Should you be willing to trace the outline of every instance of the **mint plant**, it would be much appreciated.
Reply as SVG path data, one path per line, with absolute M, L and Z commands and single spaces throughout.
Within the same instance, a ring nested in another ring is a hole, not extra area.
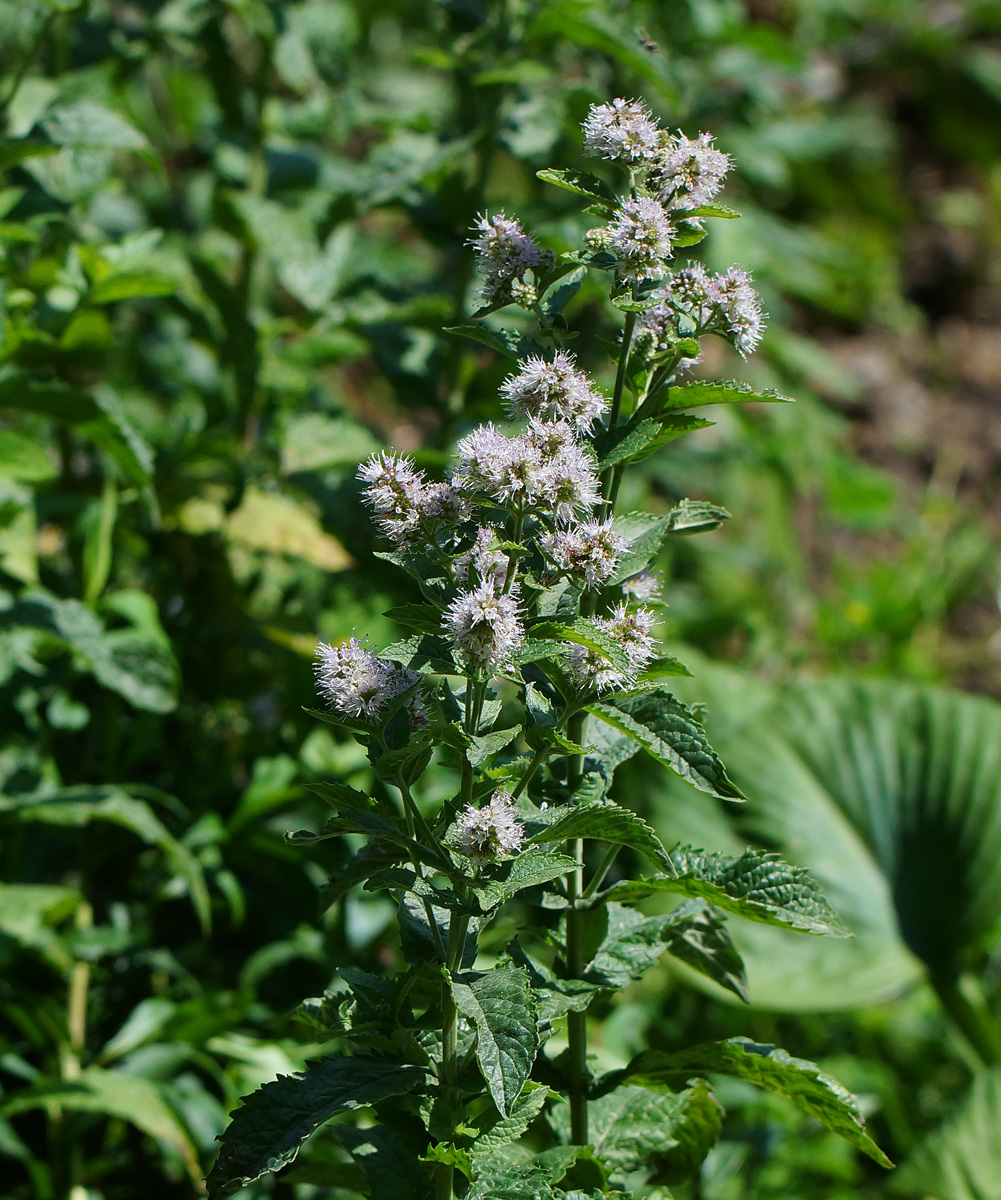
M 706 335 L 722 336 L 743 355 L 755 348 L 763 325 L 759 301 L 744 271 L 710 275 L 698 264 L 678 266 L 681 251 L 703 240 L 707 220 L 738 215 L 716 202 L 730 162 L 705 133 L 694 139 L 662 130 L 641 102 L 617 100 L 593 107 L 584 125 L 584 151 L 605 161 L 609 180 L 582 171 L 541 171 L 542 179 L 582 197 L 599 223 L 576 252 L 555 256 L 506 214 L 482 215 L 473 231 L 485 302 L 470 324 L 452 331 L 489 345 L 517 362 L 501 389 L 509 425 L 484 424 L 461 437 L 449 479 L 433 482 L 404 455 L 378 453 L 359 470 L 366 500 L 391 547 L 381 555 L 413 576 L 420 598 L 387 614 L 414 633 L 377 654 L 359 639 L 317 649 L 318 719 L 348 730 L 365 748 L 378 781 L 368 795 L 336 781 L 316 786 L 334 813 L 320 832 L 291 835 L 297 843 L 352 836 L 357 844 L 324 890 L 330 904 L 358 889 L 387 892 L 397 909 L 402 964 L 380 976 L 341 968 L 342 989 L 305 1003 L 302 1014 L 342 1050 L 254 1092 L 235 1113 L 207 1185 L 221 1197 L 289 1163 L 312 1131 L 338 1114 L 366 1108 L 363 1126 L 342 1118 L 327 1130 L 343 1151 L 343 1186 L 368 1195 L 544 1197 L 618 1195 L 693 1178 L 719 1135 L 723 1113 L 708 1077 L 728 1074 L 782 1093 L 884 1166 L 853 1097 L 813 1064 L 745 1038 L 641 1054 L 618 1069 L 596 1075 L 588 1052 L 589 1009 L 596 998 L 638 979 L 665 951 L 745 999 L 744 966 L 725 928 L 727 913 L 812 934 L 848 935 L 808 874 L 763 851 L 732 857 L 665 845 L 635 811 L 611 798 L 615 769 L 642 748 L 696 789 L 732 802 L 744 799 L 706 738 L 696 712 L 672 696 L 664 681 L 689 672 L 655 640 L 661 585 L 651 569 L 666 538 L 714 529 L 729 515 L 716 505 L 685 500 L 663 516 L 615 511 L 624 470 L 669 442 L 710 424 L 690 410 L 721 402 L 783 399 L 738 383 L 685 379 Z M 564 312 L 589 271 L 602 272 L 624 325 L 616 342 L 600 343 L 615 363 L 610 397 L 581 367 Z M 433 760 L 456 771 L 454 795 L 436 807 L 420 800 L 416 785 Z M 662 893 L 680 901 L 671 911 L 645 916 L 638 904 Z M 506 307 L 522 311 L 516 325 L 501 329 L 484 319 Z

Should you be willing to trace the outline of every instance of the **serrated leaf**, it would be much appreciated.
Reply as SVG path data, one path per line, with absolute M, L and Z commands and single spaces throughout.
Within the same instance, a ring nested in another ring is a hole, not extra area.
M 378 807 L 375 799 L 341 782 L 319 782 L 307 785 L 309 790 L 320 796 L 337 814 L 358 810 L 368 810 Z
M 519 724 L 507 729 L 490 732 L 484 735 L 469 735 L 469 745 L 465 752 L 467 758 L 471 765 L 475 767 L 481 765 L 494 754 L 508 746 L 521 732 L 522 726 Z
M 686 211 L 686 217 L 698 218 L 703 217 L 714 217 L 728 219 L 740 218 L 741 212 L 723 204 L 708 203 Z
M 664 916 L 646 917 L 613 901 L 605 907 L 607 923 L 603 937 L 585 971 L 585 978 L 616 988 L 622 988 L 631 981 L 641 978 L 651 966 L 659 960 L 666 950 L 666 930 L 669 918 Z
M 280 1077 L 244 1098 L 243 1106 L 233 1113 L 230 1125 L 220 1138 L 222 1145 L 219 1157 L 206 1181 L 209 1197 L 223 1197 L 294 1160 L 304 1140 L 318 1126 L 337 1113 L 375 1103 L 414 1090 L 426 1080 L 426 1071 L 420 1067 L 379 1061 L 357 1057 L 328 1058 L 308 1065 L 305 1071 Z
M 673 872 L 647 880 L 627 880 L 613 886 L 606 894 L 612 899 L 629 902 L 660 892 L 701 898 L 720 908 L 752 920 L 820 935 L 851 936 L 840 917 L 829 906 L 807 870 L 784 862 L 777 853 L 750 849 L 735 857 L 681 847 L 669 852 Z
M 539 1017 L 541 1022 L 550 1022 L 570 1011 L 585 1011 L 597 994 L 607 990 L 609 985 L 593 980 L 561 979 L 548 967 L 530 958 L 516 940 L 508 948 L 513 961 L 528 971 L 540 1009 Z
M 600 435 L 595 439 L 595 448 L 599 458 L 599 471 L 604 471 L 614 466 L 639 461 L 669 442 L 696 430 L 710 426 L 712 422 L 685 414 L 667 414 L 666 416 L 642 418 Z
M 619 583 L 633 575 L 649 568 L 656 559 L 671 529 L 670 515 L 658 516 L 644 512 L 623 514 L 614 518 L 613 528 L 627 543 L 627 548 L 621 557 L 610 582 Z
M 627 1085 L 589 1102 L 589 1134 L 595 1155 L 617 1174 L 626 1174 L 652 1165 L 659 1156 L 666 1155 L 679 1145 L 674 1129 L 685 1120 L 688 1097 L 685 1091 L 678 1095 Z M 569 1108 L 565 1102 L 554 1110 L 551 1118 L 559 1136 L 569 1140 Z
M 718 381 L 697 380 L 678 386 L 670 386 L 663 402 L 663 409 L 677 410 L 723 403 L 768 402 L 793 402 L 791 398 L 770 389 L 759 392 L 743 381 Z
M 573 169 L 561 169 L 546 168 L 536 172 L 537 178 L 567 191 L 613 205 L 617 203 L 615 194 L 605 182 L 593 174 Z
M 525 850 L 512 859 L 504 878 L 477 885 L 476 891 L 481 910 L 487 911 L 527 888 L 537 886 L 563 876 L 576 867 L 576 859 L 537 847 Z
M 628 846 L 638 851 L 663 868 L 670 862 L 662 843 L 649 825 L 635 813 L 618 805 L 599 801 L 573 804 L 551 824 L 534 834 L 529 840 L 530 844 L 579 838 L 591 838 Z
M 398 623 L 421 632 L 440 636 L 441 632 L 442 613 L 432 605 L 411 603 L 397 606 L 386 611 L 383 616 Z
M 488 1153 L 519 1138 L 542 1110 L 549 1095 L 549 1088 L 528 1081 L 519 1097 L 514 1103 L 509 1116 L 501 1116 L 495 1109 L 480 1117 L 475 1124 L 477 1131 L 474 1147 L 474 1166 L 478 1155 Z
M 580 288 L 587 274 L 586 268 L 578 266 L 548 286 L 543 292 L 539 299 L 540 308 L 550 322 L 565 309 L 567 305 Z
M 534 624 L 529 631 L 533 639 L 553 640 L 562 643 L 569 642 L 586 647 L 603 655 L 620 671 L 630 672 L 630 661 L 619 643 L 587 618 L 581 618 L 571 624 L 547 620 Z
M 746 975 L 741 957 L 728 934 L 723 916 L 714 909 L 697 900 L 689 900 L 670 913 L 664 928 L 663 936 L 667 948 L 672 955 L 745 1001 L 749 1000 Z
M 637 1056 L 623 1071 L 614 1073 L 601 1083 L 599 1090 L 622 1083 L 641 1084 L 647 1087 L 669 1086 L 671 1082 L 696 1072 L 728 1075 L 785 1095 L 820 1123 L 848 1141 L 885 1168 L 893 1165 L 865 1131 L 865 1122 L 855 1097 L 814 1063 L 791 1056 L 783 1049 L 742 1038 L 731 1038 L 724 1041 L 693 1046 L 672 1054 L 656 1051 L 646 1051 Z
M 588 706 L 588 710 L 639 743 L 654 757 L 696 788 L 726 800 L 745 800 L 744 795 L 728 777 L 724 767 L 710 745 L 701 726 L 690 710 L 671 694 L 658 689 L 644 694 L 612 701 L 599 701 Z
M 489 347 L 507 357 L 518 360 L 534 355 L 545 356 L 545 346 L 512 330 L 497 330 L 481 324 L 467 324 L 462 326 L 445 327 L 443 331 L 471 339 Z
M 670 534 L 693 534 L 710 531 L 719 527 L 724 520 L 730 519 L 730 513 L 724 508 L 707 502 L 690 500 L 686 498 L 670 510 L 667 516 L 667 529 Z
M 528 1078 L 540 1043 L 538 1027 L 538 1005 L 526 970 L 496 968 L 486 973 L 470 972 L 452 975 L 450 984 L 455 1003 L 461 1013 L 474 1023 L 477 1033 L 476 1058 L 491 1096 L 499 1112 L 508 1117 Z
M 478 1160 L 476 1170 L 477 1178 L 466 1194 L 465 1200 L 555 1200 L 556 1196 L 545 1173 L 532 1166 L 514 1163 L 495 1157 L 489 1156 Z
M 422 673 L 445 675 L 460 675 L 464 672 L 453 662 L 450 645 L 444 637 L 423 634 L 395 642 L 380 651 L 380 656 Z

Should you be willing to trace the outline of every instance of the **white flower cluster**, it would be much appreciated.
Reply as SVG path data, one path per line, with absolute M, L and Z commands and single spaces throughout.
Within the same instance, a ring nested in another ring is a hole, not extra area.
M 650 633 L 656 622 L 656 615 L 647 608 L 628 609 L 626 602 L 620 602 L 608 617 L 595 618 L 594 624 L 618 644 L 628 660 L 628 670 L 621 670 L 613 665 L 610 660 L 598 651 L 574 644 L 570 647 L 568 659 L 571 676 L 582 690 L 607 691 L 624 689 L 635 683 L 638 675 L 656 656 L 656 642 Z
M 379 526 L 383 533 L 399 545 L 405 545 L 414 541 L 436 524 L 454 524 L 465 518 L 468 509 L 463 498 L 450 484 L 429 482 L 422 471 L 415 470 L 412 459 L 381 451 L 359 467 L 357 477 L 367 484 L 364 493 L 365 500 L 379 516 Z
M 665 274 L 667 260 L 673 256 L 672 238 L 675 232 L 668 213 L 656 199 L 642 196 L 624 201 L 607 231 L 607 247 L 618 258 L 620 274 L 626 279 L 638 281 L 648 278 L 657 279 Z
M 651 184 L 657 189 L 661 202 L 668 208 L 685 211 L 697 208 L 710 202 L 723 187 L 730 164 L 730 156 L 714 147 L 712 137 L 704 132 L 696 139 L 690 139 L 679 133 L 676 137 L 670 138 L 657 158 L 651 177 Z
M 574 354 L 558 351 L 550 361 L 534 355 L 521 362 L 519 372 L 504 379 L 500 390 L 506 401 L 509 414 L 515 418 L 529 417 L 548 422 L 566 422 L 583 431 L 589 430 L 596 419 L 607 411 L 606 398 L 597 390 L 588 376 L 576 367 Z
M 507 793 L 497 790 L 487 804 L 478 809 L 470 804 L 459 816 L 455 826 L 455 845 L 460 852 L 475 862 L 482 864 L 493 861 L 502 856 L 517 853 L 521 848 L 524 838 L 524 827 Z
M 522 282 L 527 270 L 546 270 L 552 261 L 551 254 L 538 248 L 531 236 L 525 232 L 519 222 L 502 212 L 492 217 L 484 213 L 479 216 L 471 232 L 478 235 L 466 242 L 477 252 L 479 266 L 484 278 L 482 297 L 487 304 L 505 297 L 515 281 Z
M 626 540 L 613 531 L 613 519 L 609 518 L 603 522 L 585 522 L 566 529 L 560 529 L 542 542 L 543 547 L 561 573 L 592 590 L 599 588 L 611 577 L 626 546 Z
M 674 331 L 676 309 L 685 312 L 696 324 L 698 333 L 719 332 L 729 337 L 742 356 L 751 353 L 759 344 L 764 324 L 764 318 L 758 294 L 751 285 L 749 273 L 735 267 L 722 274 L 710 276 L 700 264 L 694 264 L 673 275 L 664 287 L 657 291 L 660 303 L 643 313 L 640 326 L 651 334 L 660 348 L 667 349 Z
M 479 526 L 473 543 L 469 550 L 457 557 L 453 564 L 456 577 L 462 583 L 468 582 L 473 571 L 473 583 L 488 580 L 502 585 L 505 581 L 510 561 L 509 556 L 494 545 L 496 532 L 490 526 Z
M 523 643 L 525 634 L 515 588 L 505 594 L 501 575 L 493 575 L 483 579 L 471 590 L 462 592 L 448 605 L 441 626 L 448 633 L 467 669 L 489 673 L 495 673 L 512 669 L 513 656 Z
M 378 657 L 353 637 L 337 646 L 321 643 L 317 646 L 314 666 L 318 690 L 334 710 L 348 716 L 377 720 L 390 702 L 419 682 L 419 675 L 413 671 Z M 408 703 L 412 725 L 426 725 L 423 702 L 417 691 Z
M 583 125 L 585 151 L 591 155 L 633 163 L 651 159 L 656 155 L 661 143 L 661 133 L 658 124 L 642 101 L 614 99 L 610 103 L 592 106 Z
M 577 512 L 590 512 L 599 499 L 598 481 L 592 459 L 577 441 L 572 428 L 564 422 L 545 422 L 532 418 L 526 432 L 514 437 L 507 437 L 489 423 L 479 427 L 459 441 L 457 448 L 459 462 L 452 479 L 453 486 L 459 491 L 487 497 L 499 504 L 526 512 L 545 510 L 560 520 L 568 520 Z

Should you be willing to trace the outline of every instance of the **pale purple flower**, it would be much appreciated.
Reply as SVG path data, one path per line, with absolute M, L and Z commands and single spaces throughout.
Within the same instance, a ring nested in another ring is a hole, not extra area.
M 509 556 L 495 545 L 495 531 L 489 525 L 478 528 L 474 542 L 470 549 L 456 558 L 454 564 L 456 578 L 465 584 L 473 571 L 473 582 L 481 582 L 486 580 L 503 585 L 510 562 Z
M 512 668 L 512 657 L 524 641 L 524 627 L 521 620 L 516 595 L 500 593 L 497 578 L 486 578 L 473 589 L 459 594 L 448 607 L 441 624 L 451 638 L 467 669 L 496 672 Z
M 668 208 L 685 211 L 695 209 L 710 202 L 722 188 L 730 165 L 729 155 L 714 148 L 712 136 L 703 132 L 697 139 L 690 139 L 680 134 L 670 140 L 659 155 L 650 181 L 658 190 L 661 201 Z
M 668 214 L 659 202 L 648 196 L 625 200 L 607 232 L 608 248 L 618 259 L 620 272 L 624 278 L 637 281 L 649 278 L 657 279 L 664 275 L 666 262 L 673 254 L 672 237 L 675 232 Z
M 543 541 L 544 548 L 560 571 L 590 589 L 597 589 L 610 578 L 626 545 L 625 539 L 613 531 L 613 519 L 609 518 L 603 522 L 588 522 L 557 531 Z
M 321 643 L 317 646 L 314 666 L 318 691 L 334 710 L 348 716 L 376 720 L 391 701 L 417 684 L 420 677 L 416 672 L 380 658 L 353 637 L 337 646 Z M 423 703 L 415 692 L 413 714 L 419 722 L 423 716 Z
M 592 105 L 583 126 L 585 152 L 593 156 L 622 160 L 630 163 L 652 159 L 660 146 L 662 136 L 657 123 L 643 102 L 618 98 L 607 104 Z
M 607 410 L 607 402 L 584 372 L 576 368 L 574 355 L 559 350 L 549 362 L 541 357 L 531 356 L 521 364 L 518 373 L 507 377 L 500 388 L 512 417 L 533 417 L 545 421 L 566 421 L 585 431 Z
M 401 546 L 411 543 L 430 526 L 457 523 L 467 516 L 467 503 L 449 484 L 429 483 L 422 472 L 415 469 L 411 458 L 381 451 L 359 467 L 357 477 L 368 485 L 363 490 L 364 498 L 378 516 L 381 531 Z
M 539 499 L 536 506 L 543 508 L 559 521 L 567 521 L 578 515 L 589 513 L 600 500 L 600 486 L 593 459 L 577 440 L 571 427 L 564 422 L 541 422 L 533 418 L 521 439 L 529 444 L 543 458 L 537 488 Z
M 625 689 L 635 683 L 638 675 L 656 655 L 656 642 L 650 633 L 658 618 L 647 608 L 629 609 L 624 601 L 615 608 L 610 616 L 595 618 L 593 623 L 620 647 L 629 662 L 627 670 L 618 669 L 604 654 L 586 647 L 574 644 L 569 647 L 568 657 L 570 675 L 582 689 L 602 692 Z
M 627 578 L 622 584 L 622 590 L 631 598 L 642 603 L 663 603 L 662 580 L 656 573 L 646 570 Z
M 764 318 L 758 294 L 751 284 L 749 274 L 740 268 L 732 267 L 725 274 L 716 276 L 712 291 L 712 297 L 738 351 L 745 356 L 754 351 L 760 341 L 764 324 Z
M 459 816 L 455 826 L 455 846 L 465 856 L 477 863 L 482 864 L 494 861 L 501 857 L 515 854 L 520 850 L 525 836 L 524 827 L 508 794 L 498 789 L 487 804 L 478 809 L 472 805 L 467 806 Z
M 488 303 L 504 298 L 514 280 L 523 281 L 527 270 L 547 266 L 551 256 L 539 250 L 531 236 L 525 232 L 519 222 L 501 212 L 491 217 L 485 213 L 480 215 L 471 231 L 477 235 L 467 242 L 477 253 L 479 266 L 484 278 L 482 297 Z

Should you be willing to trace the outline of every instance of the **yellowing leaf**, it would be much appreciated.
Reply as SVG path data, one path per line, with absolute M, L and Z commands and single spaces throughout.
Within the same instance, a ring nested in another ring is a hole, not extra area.
M 289 497 L 249 487 L 240 506 L 228 517 L 225 528 L 229 540 L 250 549 L 298 557 L 327 570 L 340 571 L 351 565 L 352 560 L 339 541 L 324 531 L 316 517 Z

